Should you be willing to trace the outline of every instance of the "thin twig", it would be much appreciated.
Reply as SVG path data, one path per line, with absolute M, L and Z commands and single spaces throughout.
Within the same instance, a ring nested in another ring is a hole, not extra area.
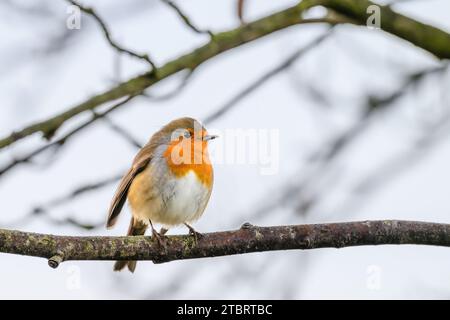
M 74 0 L 66 0 L 71 4 L 78 7 L 81 11 L 89 15 L 94 18 L 101 28 L 104 35 L 108 43 L 115 49 L 120 52 L 145 61 L 151 65 L 153 71 L 156 71 L 157 68 L 154 62 L 149 58 L 148 54 L 139 54 L 135 52 L 125 48 L 112 39 L 111 33 L 105 22 L 103 20 L 96 12 L 93 8 L 84 6 Z
M 176 13 L 183 21 L 188 27 L 190 29 L 195 32 L 199 34 L 208 34 L 212 39 L 215 35 L 209 30 L 202 30 L 197 27 L 192 23 L 188 17 L 173 1 L 167 0 L 161 0 L 165 3 L 175 11 Z
M 142 143 L 140 143 L 137 139 L 133 137 L 133 135 L 119 125 L 114 122 L 110 117 L 103 117 L 103 122 L 107 124 L 110 129 L 119 135 L 132 146 L 138 149 L 142 148 Z
M 195 67 L 194 69 L 189 69 L 185 71 L 182 77 L 181 81 L 176 88 L 169 92 L 164 94 L 158 95 L 151 94 L 150 92 L 145 92 L 141 95 L 152 100 L 153 101 L 164 101 L 168 100 L 172 98 L 181 92 L 185 89 L 195 71 Z

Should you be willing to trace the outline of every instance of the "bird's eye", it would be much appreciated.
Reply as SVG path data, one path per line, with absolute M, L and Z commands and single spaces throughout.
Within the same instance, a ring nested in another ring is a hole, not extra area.
M 185 131 L 183 135 L 185 138 L 190 138 L 191 137 L 191 133 L 189 131 Z

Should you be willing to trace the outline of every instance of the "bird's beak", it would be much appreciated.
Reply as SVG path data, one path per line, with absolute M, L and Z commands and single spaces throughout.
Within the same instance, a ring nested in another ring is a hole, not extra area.
M 206 141 L 212 140 L 218 137 L 218 135 L 207 135 L 203 137 L 203 140 Z

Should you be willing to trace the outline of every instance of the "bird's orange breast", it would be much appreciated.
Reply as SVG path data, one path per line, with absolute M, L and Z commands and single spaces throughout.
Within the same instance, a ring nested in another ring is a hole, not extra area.
M 212 186 L 213 180 L 213 171 L 211 163 L 210 163 L 206 141 L 195 141 L 187 139 L 183 141 L 177 141 L 170 144 L 164 154 L 170 171 L 177 177 L 182 177 L 186 175 L 191 171 L 195 173 L 200 182 L 209 188 Z

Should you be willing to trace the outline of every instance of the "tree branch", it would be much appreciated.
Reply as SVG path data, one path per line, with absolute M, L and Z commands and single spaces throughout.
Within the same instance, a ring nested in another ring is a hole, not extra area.
M 259 227 L 246 223 L 238 230 L 203 234 L 196 244 L 193 237 L 189 235 L 167 236 L 167 249 L 161 249 L 157 242 L 147 236 L 115 237 L 96 236 L 90 237 L 58 236 L 0 229 L 0 252 L 47 258 L 51 267 L 57 267 L 60 262 L 68 260 L 151 260 L 156 263 L 160 263 L 178 260 L 222 256 L 268 251 L 302 249 L 333 248 L 372 245 L 414 244 L 450 247 L 450 224 L 393 220 L 369 221 L 337 223 L 283 226 L 265 227 Z
M 105 122 L 111 130 L 119 135 L 125 140 L 132 146 L 137 149 L 138 149 L 142 148 L 143 144 L 139 141 L 129 132 L 121 126 L 117 124 L 109 117 L 104 117 L 102 118 L 103 122 Z
M 380 9 L 381 24 L 380 26 L 382 30 L 405 40 L 427 51 L 440 59 L 450 59 L 450 35 L 444 31 L 432 26 L 410 18 L 396 12 L 389 6 L 385 6 L 377 5 Z M 367 9 L 370 6 L 376 4 L 368 0 L 303 0 L 308 1 L 316 2 L 316 5 L 322 5 L 339 13 L 347 17 L 352 18 L 365 26 L 368 18 Z
M 297 5 L 229 31 L 215 34 L 211 41 L 189 53 L 167 63 L 153 72 L 148 72 L 124 82 L 105 92 L 97 95 L 49 119 L 30 125 L 0 140 L 0 149 L 28 136 L 40 132 L 49 139 L 66 121 L 79 114 L 88 110 L 92 110 L 105 103 L 129 95 L 136 94 L 164 79 L 186 69 L 192 70 L 212 58 L 222 53 L 288 27 L 306 22 L 300 14 L 311 7 L 321 5 L 336 11 L 341 15 L 364 24 L 368 16 L 366 12 L 367 7 L 375 3 L 367 0 L 304 0 Z M 440 59 L 450 59 L 450 34 L 431 26 L 417 21 L 397 13 L 388 7 L 380 6 L 382 19 L 381 28 L 385 31 L 412 43 L 426 50 Z

